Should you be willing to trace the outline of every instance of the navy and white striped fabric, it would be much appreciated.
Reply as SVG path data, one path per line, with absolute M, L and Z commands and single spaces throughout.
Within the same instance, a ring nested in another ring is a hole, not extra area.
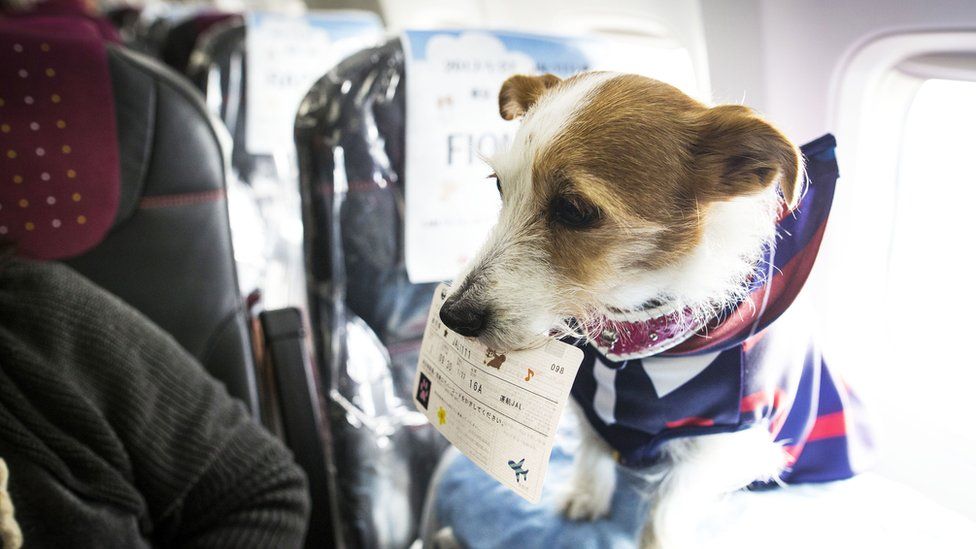
M 596 430 L 618 453 L 621 464 L 638 467 L 654 464 L 661 443 L 672 438 L 737 431 L 758 424 L 766 425 L 792 456 L 791 468 L 781 477 L 784 482 L 815 482 L 849 478 L 869 461 L 871 443 L 856 397 L 828 367 L 807 323 L 811 320 L 800 312 L 786 314 L 809 275 L 822 240 L 838 176 L 834 137 L 828 134 L 801 148 L 806 159 L 807 189 L 798 206 L 792 212 L 784 212 L 779 221 L 779 236 L 768 252 L 749 299 L 723 314 L 695 335 L 668 351 L 646 358 L 612 361 L 591 344 L 584 346 L 586 356 L 571 392 Z

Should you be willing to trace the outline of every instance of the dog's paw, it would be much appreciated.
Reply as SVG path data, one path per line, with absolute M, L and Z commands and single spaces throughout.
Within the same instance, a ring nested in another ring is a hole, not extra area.
M 660 543 L 658 539 L 652 536 L 644 536 L 641 540 L 639 545 L 640 549 L 665 549 L 664 545 Z
M 579 521 L 585 520 L 590 521 L 606 517 L 609 513 L 612 500 L 612 491 L 598 489 L 584 490 L 573 488 L 565 493 L 560 500 L 558 507 L 561 513 L 569 519 Z
M 441 529 L 435 534 L 432 546 L 435 549 L 461 549 L 462 546 L 455 536 L 452 529 L 449 526 Z

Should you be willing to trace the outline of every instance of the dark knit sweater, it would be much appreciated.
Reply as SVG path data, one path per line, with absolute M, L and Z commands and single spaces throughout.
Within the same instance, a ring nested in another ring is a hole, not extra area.
M 134 310 L 63 265 L 0 259 L 0 455 L 10 468 L 10 492 L 27 548 L 62 547 L 300 547 L 309 507 L 304 476 L 282 445 L 251 420 L 241 404 L 233 400 L 177 343 Z

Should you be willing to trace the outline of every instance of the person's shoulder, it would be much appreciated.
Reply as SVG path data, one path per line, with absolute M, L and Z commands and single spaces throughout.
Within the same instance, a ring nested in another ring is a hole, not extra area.
M 0 293 L 6 294 L 15 301 L 31 298 L 33 300 L 40 298 L 44 301 L 56 303 L 72 302 L 88 293 L 100 291 L 92 283 L 66 265 L 55 261 L 38 261 L 9 256 L 0 262 Z
M 91 364 L 101 364 L 94 370 L 121 376 L 133 376 L 138 370 L 180 368 L 181 376 L 192 369 L 193 359 L 174 339 L 136 309 L 65 264 L 53 261 L 37 261 L 7 256 L 0 265 L 0 346 L 19 346 L 39 356 L 57 357 L 62 369 L 59 376 L 70 371 L 74 375 L 91 375 Z
M 12 257 L 0 259 L 0 322 L 9 327 L 17 325 L 38 330 L 58 332 L 69 327 L 90 324 L 97 318 L 102 324 L 125 325 L 136 323 L 137 313 L 115 296 L 94 283 L 65 264 L 55 261 L 41 261 Z

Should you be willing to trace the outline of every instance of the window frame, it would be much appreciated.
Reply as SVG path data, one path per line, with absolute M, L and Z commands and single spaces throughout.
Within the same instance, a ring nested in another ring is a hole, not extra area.
M 863 322 L 863 316 L 849 314 L 854 303 L 864 312 L 882 310 L 885 296 L 883 281 L 887 271 L 888 253 L 895 212 L 899 152 L 907 113 L 918 89 L 926 79 L 944 74 L 938 66 L 921 62 L 934 54 L 963 53 L 976 57 L 976 29 L 947 32 L 917 32 L 886 35 L 870 39 L 852 49 L 834 73 L 828 107 L 831 124 L 838 137 L 841 180 L 836 192 L 830 221 L 815 274 L 815 292 L 823 312 L 820 327 L 828 347 L 832 348 L 838 361 L 856 364 L 880 361 L 877 349 L 865 344 L 861 349 L 846 349 L 835 343 L 844 339 L 846 334 L 857 333 L 862 341 L 876 341 L 883 335 L 882 327 Z M 911 60 L 909 71 L 901 68 Z
M 842 366 L 846 377 L 867 402 L 868 411 L 892 398 L 885 380 L 898 345 L 888 345 L 890 324 L 883 313 L 887 309 L 889 267 L 899 198 L 900 160 L 908 115 L 921 85 L 929 79 L 976 80 L 976 29 L 966 31 L 902 33 L 874 38 L 853 49 L 834 73 L 828 113 L 838 136 L 841 179 L 836 192 L 831 218 L 815 274 L 817 280 L 814 291 L 819 303 L 821 335 L 828 359 Z M 878 472 L 914 486 L 946 506 L 968 513 L 967 503 L 955 496 L 925 466 L 951 466 L 936 453 L 913 469 L 904 467 L 905 460 L 894 459 L 888 468 L 883 463 Z M 880 434 L 903 439 L 915 436 L 902 425 L 884 427 L 885 417 L 880 414 L 874 419 L 881 424 Z M 920 446 L 919 455 L 932 451 Z M 880 441 L 883 456 L 885 439 Z

